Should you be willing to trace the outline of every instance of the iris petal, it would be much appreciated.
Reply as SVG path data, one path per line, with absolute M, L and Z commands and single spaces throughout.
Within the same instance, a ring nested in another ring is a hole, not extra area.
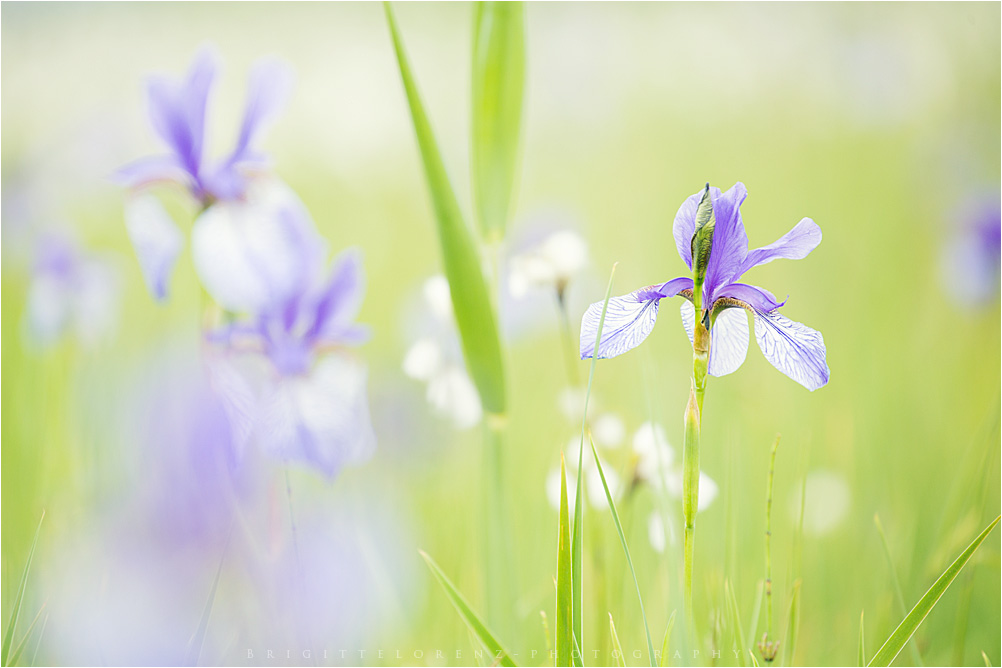
M 128 234 L 136 253 L 145 282 L 150 292 L 156 300 L 163 301 L 167 295 L 169 281 L 176 261 L 183 245 L 183 235 L 177 225 L 154 196 L 147 194 L 141 194 L 128 199 L 125 208 L 125 222 Z
M 781 372 L 812 391 L 824 386 L 829 381 L 830 373 L 826 360 L 826 350 L 822 334 L 800 323 L 788 319 L 775 311 L 769 312 L 754 309 L 755 331 L 757 342 L 767 360 Z
M 746 312 L 740 308 L 729 308 L 722 311 L 717 317 L 711 329 L 711 340 L 708 367 L 709 374 L 718 377 L 732 373 L 740 367 L 746 358 L 750 335 Z M 691 344 L 694 336 L 694 306 L 686 300 L 681 307 L 682 322 Z
M 748 243 L 739 208 L 747 196 L 747 191 L 743 183 L 739 182 L 718 197 L 712 197 L 715 223 L 712 247 L 706 273 L 706 294 L 712 294 L 714 290 L 736 278 L 748 251 Z
M 755 266 L 762 265 L 779 258 L 792 259 L 803 259 L 819 245 L 822 239 L 822 233 L 820 228 L 811 218 L 804 218 L 797 225 L 775 242 L 766 246 L 750 251 L 741 266 L 738 276 Z
M 639 290 L 624 296 L 610 298 L 598 351 L 598 359 L 604 359 L 618 356 L 639 345 L 651 332 L 656 321 L 659 303 L 662 298 L 674 296 L 682 290 L 692 286 L 692 280 L 682 276 L 665 283 Z M 580 340 L 580 359 L 588 359 L 593 356 L 603 305 L 602 301 L 591 305 L 582 317 Z

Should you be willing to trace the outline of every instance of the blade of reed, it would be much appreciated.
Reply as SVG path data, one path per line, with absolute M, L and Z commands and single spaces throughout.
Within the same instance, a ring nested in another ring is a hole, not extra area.
M 46 606 L 43 604 L 32 621 L 18 645 L 10 656 L 9 665 L 16 665 L 27 646 L 28 641 Z
M 747 647 L 743 630 L 739 611 L 735 595 L 732 587 L 729 581 L 725 579 L 724 585 L 725 591 L 732 629 L 739 652 L 739 666 L 746 666 L 746 658 L 745 654 Z
M 864 614 L 862 610 L 861 612 L 859 630 L 857 661 L 857 666 L 862 667 L 866 666 L 865 651 L 864 626 Z
M 617 634 L 612 614 L 610 611 L 609 616 L 610 629 L 614 651 L 616 655 L 617 665 L 621 668 L 625 668 L 625 660 L 621 644 Z
M 643 604 L 639 582 L 619 516 L 602 467 L 598 453 L 593 441 L 589 440 L 596 467 L 599 473 L 614 522 L 635 584 L 647 642 L 650 664 L 652 668 L 656 668 L 655 653 Z
M 503 238 L 516 184 L 525 74 L 524 11 L 522 2 L 480 2 L 475 7 L 472 77 L 472 134 L 471 157 L 473 190 L 482 236 L 493 243 Z
M 888 666 L 897 656 L 966 564 L 1002 518 L 996 517 L 983 531 L 956 559 L 933 584 L 892 633 L 870 661 L 868 666 Z
M 583 513 L 584 501 L 583 484 L 584 442 L 587 429 L 587 412 L 597 364 L 598 351 L 612 289 L 617 264 L 614 264 L 611 270 L 599 322 L 595 345 L 591 362 L 584 402 L 577 470 L 574 518 L 571 548 L 572 556 L 571 572 L 572 588 L 572 623 L 576 637 L 583 648 L 583 577 L 582 573 L 583 551 Z M 583 661 L 583 651 L 576 661 Z
M 471 608 L 463 596 L 431 557 L 423 551 L 418 550 L 434 576 L 453 604 L 457 611 L 469 628 L 491 654 L 496 665 L 511 667 L 516 666 L 510 655 Z
M 874 523 L 879 534 L 890 573 L 899 610 L 899 614 L 903 616 L 907 613 L 907 609 L 899 577 L 895 566 L 887 537 L 878 514 L 874 514 Z M 919 651 L 914 643 L 908 643 L 912 665 L 921 666 L 923 665 Z
M 799 629 L 800 607 L 801 581 L 797 580 L 794 584 L 793 589 L 788 619 L 787 631 L 783 645 L 783 656 L 782 665 L 794 665 Z
M 187 646 L 184 666 L 196 666 L 199 660 L 207 628 L 223 567 L 229 540 L 223 550 L 216 572 L 197 627 Z
M 561 452 L 561 490 L 558 533 L 558 555 L 556 589 L 555 636 L 556 653 L 554 666 L 571 666 L 574 643 L 574 635 L 572 621 L 572 585 L 571 554 L 566 472 L 564 458 Z
M 444 265 L 465 360 L 478 391 L 485 410 L 496 415 L 504 415 L 506 408 L 505 378 L 497 322 L 484 274 L 482 262 L 471 230 L 464 219 L 441 157 L 432 129 L 414 81 L 390 3 L 383 3 L 419 146 L 425 173 L 433 205 Z
M 35 532 L 12 608 L 11 616 L 6 629 L 0 654 L 0 665 L 9 666 L 8 660 L 15 631 L 20 612 L 29 572 L 43 520 L 46 514 L 43 510 Z
M 676 610 L 673 610 L 667 623 L 662 645 L 661 655 L 658 664 L 658 668 L 662 668 L 666 665 L 670 636 L 674 625 L 676 614 Z

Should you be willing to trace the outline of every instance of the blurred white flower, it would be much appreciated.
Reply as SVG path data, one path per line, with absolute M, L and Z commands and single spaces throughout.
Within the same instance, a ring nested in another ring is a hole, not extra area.
M 508 286 L 513 297 L 520 298 L 525 295 L 533 288 L 554 288 L 560 296 L 572 278 L 588 265 L 588 247 L 584 239 L 578 234 L 570 230 L 560 230 L 550 234 L 534 245 L 512 257 L 509 263 Z
M 436 275 L 426 280 L 422 286 L 421 295 L 425 305 L 423 311 L 430 321 L 427 334 L 416 339 L 410 346 L 405 354 L 402 366 L 404 373 L 411 378 L 426 383 L 426 398 L 437 414 L 450 420 L 457 429 L 468 429 L 479 423 L 482 417 L 482 409 L 478 392 L 465 367 L 460 351 L 456 334 L 448 282 L 444 276 Z
M 111 337 L 117 327 L 121 286 L 117 269 L 109 256 L 83 251 L 72 239 L 55 235 L 42 238 L 37 245 L 32 278 L 28 291 L 24 321 L 26 333 L 31 343 L 43 346 L 53 345 L 66 335 L 71 335 L 86 347 L 92 347 Z
M 608 509 L 608 503 L 601 477 L 588 444 L 586 442 L 583 458 L 583 485 L 588 503 L 597 510 Z M 568 503 L 570 508 L 574 507 L 576 496 L 577 464 L 578 450 L 580 446 L 580 436 L 571 438 L 565 450 Z M 553 508 L 559 509 L 561 485 L 560 480 L 560 469 L 558 465 L 549 474 L 546 481 L 546 490 L 548 501 Z M 618 498 L 622 485 L 618 473 L 603 459 L 602 467 L 609 490 L 614 499 Z
M 850 507 L 851 496 L 849 487 L 842 475 L 831 471 L 823 470 L 815 470 L 807 475 L 804 492 L 805 503 L 804 514 L 804 528 L 806 532 L 819 536 L 826 534 L 837 528 L 845 518 Z M 789 508 L 790 515 L 794 522 L 799 522 L 801 491 L 798 486 L 790 495 Z
M 557 399 L 557 405 L 560 412 L 568 421 L 572 425 L 580 425 L 584 416 L 585 400 L 586 389 L 581 387 L 566 387 L 559 392 Z M 588 415 L 590 419 L 593 416 L 595 411 L 595 399 L 593 395 L 588 406 Z
M 648 483 L 657 491 L 664 491 L 670 498 L 681 499 L 683 488 L 683 474 L 680 462 L 676 462 L 674 451 L 668 441 L 663 427 L 659 423 L 645 422 L 633 435 L 633 448 L 636 455 L 636 474 L 638 478 Z M 719 490 L 715 481 L 701 471 L 699 480 L 698 503 L 698 511 L 702 511 L 709 507 L 718 495 Z
M 621 445 L 625 437 L 626 429 L 622 421 L 617 415 L 610 413 L 605 413 L 596 418 L 591 427 L 592 435 L 595 441 L 596 445 L 606 448 L 615 448 Z
M 664 516 L 660 513 L 654 510 L 649 517 L 648 522 L 648 534 L 649 540 L 654 550 L 659 553 L 663 553 L 668 545 L 677 545 L 677 538 L 675 525 L 674 521 L 670 515 Z

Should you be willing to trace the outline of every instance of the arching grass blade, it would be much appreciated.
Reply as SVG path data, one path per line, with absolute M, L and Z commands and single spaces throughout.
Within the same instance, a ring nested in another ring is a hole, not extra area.
M 11 616 L 6 629 L 0 654 L 0 663 L 4 666 L 10 665 L 8 661 L 15 631 L 20 612 L 29 572 L 41 527 L 46 513 L 43 511 L 36 529 L 17 591 L 12 608 Z
M 473 633 L 491 654 L 495 664 L 510 667 L 516 666 L 510 655 L 476 614 L 459 591 L 435 562 L 426 552 L 418 551 L 460 615 Z
M 555 666 L 572 666 L 574 635 L 572 624 L 572 586 L 570 533 L 567 491 L 566 469 L 563 454 L 561 454 L 561 490 L 558 533 L 558 555 L 556 589 L 555 636 L 556 651 Z
M 669 649 L 670 636 L 674 625 L 676 614 L 676 610 L 673 610 L 667 623 L 662 645 L 661 653 L 658 664 L 659 668 L 664 668 L 666 665 L 668 649 Z
M 996 517 L 983 531 L 957 558 L 934 583 L 893 632 L 870 661 L 869 666 L 888 666 L 897 656 L 905 645 L 976 551 L 999 522 L 1000 517 Z
M 732 587 L 729 581 L 725 579 L 724 586 L 730 618 L 730 622 L 739 653 L 738 661 L 740 666 L 745 666 L 745 655 L 747 647 L 743 630 L 739 611 L 735 595 Z
M 617 665 L 621 668 L 625 668 L 625 660 L 621 644 L 617 633 L 612 614 L 609 612 L 609 617 L 610 631 L 614 650 L 616 655 Z
M 861 610 L 858 643 L 857 666 L 861 667 L 866 666 L 865 653 L 864 630 L 864 614 Z

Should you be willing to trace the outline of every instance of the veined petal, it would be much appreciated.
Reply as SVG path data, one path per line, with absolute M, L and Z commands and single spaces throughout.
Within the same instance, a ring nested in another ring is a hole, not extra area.
M 772 244 L 750 251 L 742 264 L 737 276 L 739 276 L 753 267 L 764 264 L 780 258 L 791 259 L 803 259 L 819 245 L 822 239 L 822 233 L 820 228 L 811 218 L 803 218 L 796 226 Z
M 128 234 L 136 253 L 145 282 L 150 292 L 156 300 L 162 301 L 167 297 L 168 285 L 175 263 L 183 245 L 183 234 L 172 218 L 164 209 L 157 198 L 148 194 L 139 194 L 128 199 L 125 206 L 125 223 Z
M 624 353 L 640 344 L 650 333 L 656 321 L 659 302 L 664 296 L 659 290 L 661 286 L 655 285 L 609 300 L 601 339 L 598 351 L 598 359 L 604 359 L 614 357 Z M 598 302 L 589 306 L 582 318 L 580 337 L 580 359 L 590 359 L 593 355 L 604 302 Z M 670 280 L 665 286 L 674 282 Z
M 741 308 L 729 308 L 720 312 L 712 326 L 710 333 L 711 338 L 708 367 L 708 371 L 711 375 L 719 377 L 732 373 L 740 367 L 746 358 L 750 335 L 746 312 Z M 684 328 L 691 343 L 693 342 L 695 313 L 693 304 L 686 300 L 681 306 L 681 315 Z
M 731 281 L 737 274 L 748 252 L 748 243 L 739 209 L 748 194 L 743 183 L 737 182 L 731 189 L 712 199 L 715 221 L 715 226 L 710 257 L 706 273 L 706 292 L 711 295 L 715 289 Z
M 283 461 L 296 461 L 313 467 L 333 478 L 344 464 L 367 460 L 375 447 L 375 438 L 370 420 L 366 390 L 366 369 L 361 363 L 336 355 L 322 359 L 307 376 L 283 377 L 265 398 L 257 433 L 264 451 Z
M 783 373 L 812 391 L 824 386 L 829 381 L 830 373 L 826 360 L 826 350 L 822 334 L 800 323 L 788 319 L 776 311 L 765 312 L 755 308 L 754 312 L 756 340 L 764 355 L 770 363 Z
M 756 309 L 768 312 L 782 306 L 785 302 L 779 303 L 771 292 L 759 287 L 745 284 L 733 283 L 718 289 L 712 296 L 713 300 L 723 297 L 729 297 L 745 303 Z
M 156 132 L 174 151 L 182 167 L 198 181 L 201 165 L 206 109 L 209 92 L 216 72 L 216 63 L 211 51 L 202 50 L 195 58 L 183 83 L 161 75 L 151 78 L 148 85 L 149 110 L 151 121 Z
M 686 199 L 677 211 L 673 225 L 673 234 L 677 247 L 678 253 L 689 269 L 692 269 L 692 253 L 691 244 L 695 229 L 695 219 L 698 206 L 703 194 L 702 189 Z M 711 201 L 720 198 L 721 191 L 715 187 L 711 187 Z
M 679 277 L 664 283 L 656 290 L 663 298 L 669 298 L 677 295 L 684 290 L 693 288 L 693 281 L 691 277 Z

